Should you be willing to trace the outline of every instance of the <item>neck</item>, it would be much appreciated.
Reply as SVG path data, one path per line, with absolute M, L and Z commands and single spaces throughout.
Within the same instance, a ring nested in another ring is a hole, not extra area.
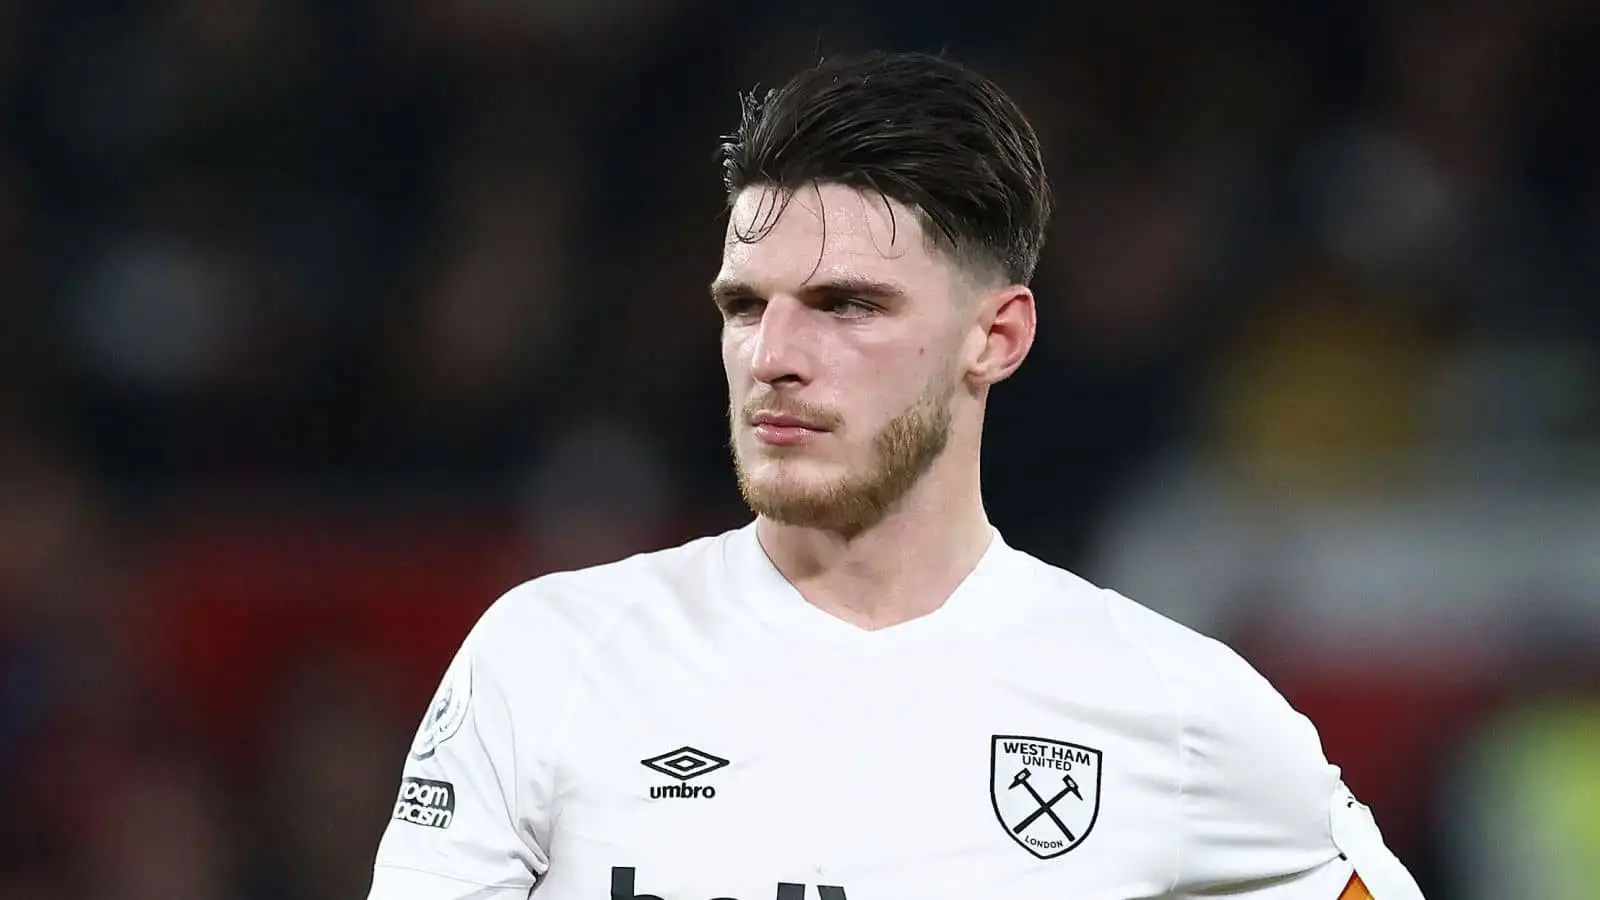
M 809 603 L 853 625 L 870 630 L 893 626 L 934 612 L 973 570 L 991 543 L 993 531 L 982 504 L 975 463 L 965 472 L 940 472 L 938 463 L 886 517 L 868 530 L 846 537 L 833 532 L 779 523 L 762 517 L 757 523 L 757 535 L 764 550 L 776 567 Z

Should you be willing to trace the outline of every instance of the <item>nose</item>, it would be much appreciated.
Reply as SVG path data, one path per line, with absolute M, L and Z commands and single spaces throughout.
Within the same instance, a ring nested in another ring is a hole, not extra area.
M 791 299 L 774 297 L 765 306 L 755 333 L 751 364 L 751 376 L 765 384 L 774 385 L 786 382 L 806 383 L 811 379 L 809 343 L 805 328 L 805 308 Z

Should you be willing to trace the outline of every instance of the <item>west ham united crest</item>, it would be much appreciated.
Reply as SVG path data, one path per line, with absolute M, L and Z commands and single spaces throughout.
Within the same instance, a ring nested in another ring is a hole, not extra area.
M 1093 828 L 1099 810 L 1102 761 L 1101 751 L 1081 745 L 1030 736 L 999 735 L 992 737 L 990 786 L 993 807 L 1001 826 L 1012 839 L 1029 852 L 1044 860 L 1061 856 L 1081 844 Z

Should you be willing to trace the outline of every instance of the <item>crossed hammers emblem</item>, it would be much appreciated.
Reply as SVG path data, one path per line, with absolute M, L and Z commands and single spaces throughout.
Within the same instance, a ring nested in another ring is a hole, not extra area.
M 1063 775 L 1064 787 L 1046 801 L 1029 782 L 1030 770 L 1024 767 L 1016 774 L 1008 789 L 1023 787 L 1039 807 L 1020 821 L 1012 830 L 1014 834 L 1020 834 L 1029 826 L 1043 816 L 1047 816 L 1063 833 L 1069 841 L 1077 841 L 1076 837 L 1073 833 L 1055 812 L 1053 807 L 1066 796 L 1070 794 L 1082 800 L 1082 795 L 1078 785 L 1070 774 Z

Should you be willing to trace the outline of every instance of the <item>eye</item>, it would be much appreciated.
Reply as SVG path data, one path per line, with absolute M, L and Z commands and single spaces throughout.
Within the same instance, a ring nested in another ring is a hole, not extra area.
M 870 315 L 877 311 L 876 307 L 859 299 L 847 297 L 829 299 L 824 305 L 824 309 L 832 315 L 842 318 L 858 318 Z
M 759 317 L 764 304 L 760 299 L 752 296 L 733 296 L 721 300 L 718 305 L 723 316 L 728 320 L 744 320 Z

